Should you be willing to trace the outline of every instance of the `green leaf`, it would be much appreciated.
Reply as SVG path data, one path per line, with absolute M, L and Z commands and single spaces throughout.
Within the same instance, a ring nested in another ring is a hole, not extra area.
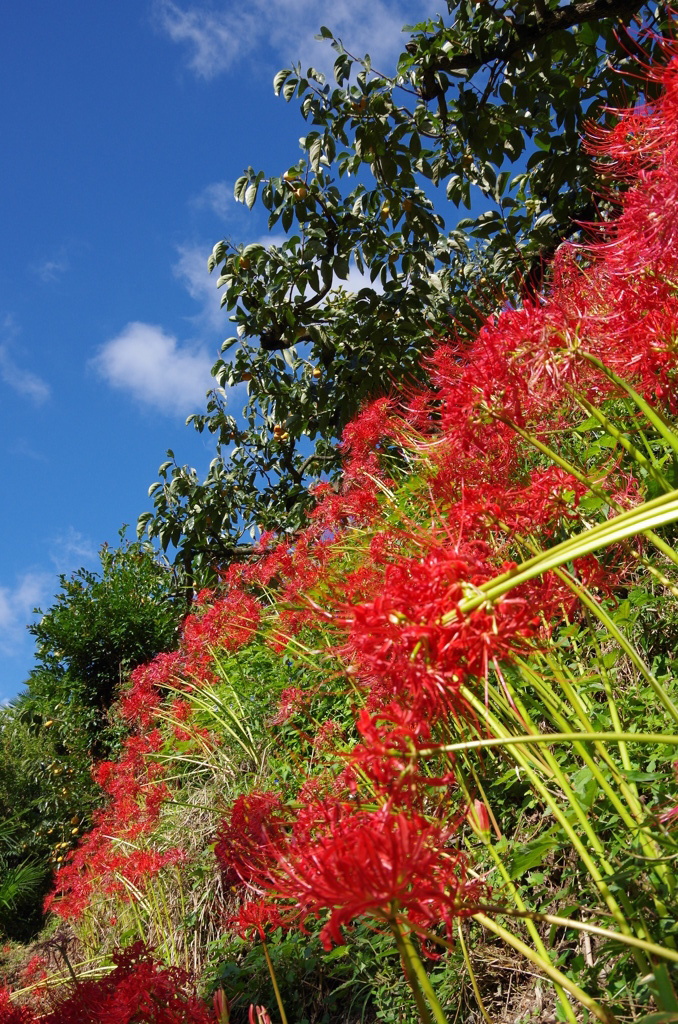
M 274 94 L 278 96 L 283 85 L 289 77 L 291 73 L 288 69 L 283 69 L 276 73 L 273 82 Z
M 248 186 L 244 194 L 244 201 L 246 206 L 250 209 L 252 209 L 256 200 L 260 182 L 256 181 Z
M 512 880 L 516 880 L 532 868 L 542 864 L 549 851 L 557 847 L 559 843 L 555 837 L 535 839 L 532 843 L 519 846 L 512 852 L 509 863 L 509 876 Z

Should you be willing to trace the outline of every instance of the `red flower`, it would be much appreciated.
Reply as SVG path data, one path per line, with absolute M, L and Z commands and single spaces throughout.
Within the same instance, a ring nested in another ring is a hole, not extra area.
M 370 812 L 348 802 L 330 798 L 303 807 L 295 819 L 283 819 L 280 805 L 271 794 L 259 795 L 268 797 L 267 826 L 257 820 L 246 841 L 224 842 L 224 838 L 240 831 L 231 824 L 224 827 L 217 850 L 220 859 L 235 854 L 235 870 L 253 892 L 268 897 L 265 907 L 279 906 L 280 920 L 303 927 L 307 916 L 328 917 L 320 936 L 327 949 L 333 942 L 344 943 L 340 928 L 363 916 L 372 916 L 387 924 L 404 919 L 429 930 L 443 923 L 450 934 L 455 917 L 471 913 L 484 888 L 481 882 L 467 880 L 465 855 L 449 846 L 455 832 L 455 825 L 430 820 L 414 812 L 394 811 L 389 805 Z

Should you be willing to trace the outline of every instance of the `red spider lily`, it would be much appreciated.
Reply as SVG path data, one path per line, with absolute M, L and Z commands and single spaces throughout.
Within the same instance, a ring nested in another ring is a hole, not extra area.
M 230 926 L 244 939 L 255 936 L 264 941 L 267 933 L 285 925 L 280 909 L 274 901 L 267 901 L 263 899 L 246 900 L 240 907 L 237 914 L 232 917 L 229 921 Z
M 414 926 L 430 929 L 443 923 L 449 935 L 455 918 L 472 912 L 484 888 L 481 882 L 467 879 L 465 855 L 450 846 L 456 826 L 431 820 L 413 812 L 395 811 L 388 805 L 373 811 L 361 809 L 353 803 L 327 798 L 320 802 L 305 805 L 284 829 L 279 817 L 267 828 L 256 823 L 255 834 L 243 843 L 239 829 L 227 824 L 222 827 L 217 852 L 223 866 L 232 868 L 251 890 L 266 898 L 265 905 L 278 904 L 282 921 L 302 927 L 307 916 L 329 917 L 320 934 L 325 947 L 344 942 L 340 929 L 363 915 L 375 918 L 387 925 L 406 918 Z M 236 832 L 236 843 L 230 838 Z
M 142 943 L 138 942 L 125 950 L 118 951 L 113 957 L 115 968 L 110 974 L 101 979 L 80 981 L 65 998 L 56 997 L 54 1006 L 49 1012 L 40 1016 L 41 1024 L 214 1024 L 214 1019 L 197 994 L 194 982 L 185 971 L 157 963 Z M 34 1016 L 16 1017 L 3 1015 L 3 1005 L 0 1001 L 0 1023 L 5 1024 L 27 1024 L 38 1019 Z
M 250 595 L 240 590 L 232 590 L 223 598 L 217 599 L 200 614 L 193 614 L 185 620 L 183 632 L 183 645 L 189 654 L 196 651 L 202 653 L 206 647 L 231 651 L 237 650 L 249 641 L 257 628 L 261 612 L 260 604 Z
M 17 1005 L 11 1001 L 11 991 L 4 986 L 0 986 L 0 1024 L 36 1024 L 38 1018 L 31 1008 L 25 1005 Z
M 265 1007 L 257 1005 L 251 1004 L 249 1010 L 248 1016 L 249 1024 L 271 1024 L 271 1019 Z
M 270 721 L 270 725 L 281 725 L 288 721 L 291 717 L 303 710 L 308 706 L 309 700 L 309 695 L 297 687 L 289 687 L 282 691 L 278 704 L 278 708 L 275 715 Z
M 435 749 L 435 744 L 431 739 L 431 726 L 414 711 L 393 702 L 375 715 L 370 715 L 367 710 L 361 710 L 356 725 L 363 742 L 353 748 L 347 756 L 351 769 L 346 780 L 353 790 L 357 789 L 356 768 L 369 780 L 376 792 L 411 807 L 420 804 L 428 787 L 452 786 L 455 781 L 452 758 L 448 755 L 449 770 L 441 775 L 428 775 L 422 772 L 421 751 Z
M 491 608 L 449 618 L 470 590 L 497 573 L 495 568 L 453 550 L 437 547 L 422 559 L 406 559 L 386 568 L 382 592 L 370 602 L 345 610 L 349 626 L 349 649 L 355 656 L 358 675 L 369 682 L 378 703 L 385 696 L 394 697 L 423 714 L 445 713 L 462 705 L 458 690 L 468 676 L 486 677 L 489 663 L 521 648 L 524 638 L 533 635 L 539 623 L 534 614 L 534 605 L 525 597 L 512 597 Z
M 95 778 L 109 798 L 109 803 L 94 814 L 94 827 L 84 836 L 76 849 L 70 853 L 67 863 L 57 872 L 52 892 L 46 897 L 45 906 L 67 919 L 81 917 L 93 894 L 103 892 L 129 898 L 128 884 L 143 889 L 146 883 L 166 867 L 180 862 L 184 855 L 179 847 L 161 851 L 146 847 L 147 838 L 157 823 L 163 803 L 169 798 L 170 790 L 163 780 L 166 768 L 152 759 L 162 746 L 162 736 L 155 730 L 142 736 L 129 737 L 125 742 L 123 757 L 117 762 L 101 762 L 94 771 Z
M 237 798 L 231 809 L 229 822 L 222 825 L 217 836 L 215 853 L 224 873 L 224 884 L 228 887 L 241 882 L 248 884 L 253 870 L 264 870 L 268 860 L 268 849 L 282 834 L 287 817 L 279 797 L 275 793 L 254 791 Z

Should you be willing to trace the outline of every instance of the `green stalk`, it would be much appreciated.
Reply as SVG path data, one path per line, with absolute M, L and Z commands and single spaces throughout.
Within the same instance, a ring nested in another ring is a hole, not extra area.
M 457 925 L 459 941 L 464 959 L 478 1007 L 486 1024 L 494 1024 L 486 1009 L 478 986 L 477 981 L 463 935 L 463 931 L 460 920 Z
M 607 858 L 604 846 L 593 826 L 587 813 L 581 805 L 578 798 L 571 785 L 569 777 L 562 769 L 559 762 L 548 746 L 543 753 L 554 779 L 557 783 L 565 799 L 567 805 L 573 811 L 581 829 L 597 856 L 603 872 L 609 876 L 614 876 L 614 868 Z M 533 733 L 539 731 L 533 726 L 528 714 L 518 695 L 514 693 L 512 698 L 521 723 L 526 729 Z M 631 902 L 626 893 L 621 891 L 619 902 L 627 916 L 633 917 L 633 908 Z M 641 920 L 640 924 L 646 937 L 650 938 Z M 623 927 L 626 922 L 625 918 L 617 922 Z M 636 831 L 635 822 L 631 821 L 631 827 Z
M 587 589 L 572 577 L 570 573 L 562 569 L 555 569 L 556 574 L 561 578 L 601 623 L 615 640 L 632 663 L 645 679 L 652 689 L 655 695 L 674 721 L 678 725 L 678 709 L 644 661 L 633 646 L 619 629 L 600 603 L 596 601 Z
M 573 741 L 573 746 L 576 752 L 592 773 L 598 784 L 620 816 L 627 828 L 634 831 L 638 830 L 639 824 L 628 807 L 611 786 L 594 757 L 588 752 L 581 741 Z M 551 716 L 557 728 L 563 733 L 569 723 L 558 711 L 552 710 Z M 528 675 L 533 686 L 539 687 L 537 672 L 532 673 L 526 665 L 522 670 Z M 586 718 L 582 724 L 592 732 L 591 724 Z M 622 732 L 618 721 L 614 726 L 616 732 Z M 619 743 L 620 749 L 625 745 Z
M 184 962 L 186 971 L 190 971 L 189 957 L 188 938 L 187 930 L 185 925 L 186 917 L 186 906 L 184 886 L 181 874 L 177 865 L 175 863 L 173 872 L 176 877 L 180 903 L 181 924 L 181 928 L 184 950 Z
M 629 827 L 641 826 L 645 818 L 645 810 L 638 797 L 636 789 L 628 783 L 620 773 L 617 765 L 602 742 L 592 741 L 596 752 L 605 763 L 610 771 L 615 782 L 627 803 L 633 822 Z M 561 666 L 550 656 L 546 654 L 545 659 L 551 668 L 554 678 L 563 689 L 578 720 L 589 735 L 597 735 L 592 725 L 580 698 L 574 687 L 560 672 Z M 529 666 L 520 659 L 515 660 L 523 673 L 536 680 L 540 678 L 538 673 L 532 671 Z M 614 720 L 614 731 L 622 735 L 622 728 L 617 714 Z M 627 751 L 627 745 L 623 740 L 618 745 L 621 750 Z M 558 716 L 554 711 L 554 720 Z M 561 728 L 560 732 L 567 731 Z
M 536 437 L 520 427 L 508 417 L 496 416 L 498 420 L 509 426 L 526 441 L 556 464 L 582 483 L 595 495 L 601 498 L 613 508 L 622 511 L 621 506 L 601 487 L 571 463 L 562 457 L 554 450 L 542 442 Z M 643 532 L 653 545 L 667 557 L 674 565 L 678 566 L 678 554 L 653 531 L 648 529 Z
M 662 415 L 655 410 L 631 385 L 616 374 L 591 353 L 580 351 L 579 355 L 587 361 L 599 369 L 614 383 L 629 396 L 637 407 L 669 445 L 678 457 L 678 438 Z
M 620 732 L 622 728 L 611 680 L 608 671 L 604 664 L 603 654 L 595 631 L 589 627 L 589 634 L 597 652 L 597 663 L 599 667 L 599 672 L 604 688 L 613 729 Z M 623 767 L 628 773 L 633 769 L 626 744 L 619 744 L 619 752 Z M 633 783 L 631 788 L 637 798 L 637 789 Z
M 646 829 L 641 829 L 631 815 L 627 807 L 612 788 L 596 762 L 579 741 L 573 745 L 624 822 L 639 839 L 645 855 L 656 860 L 659 854 L 657 847 Z M 574 811 L 584 832 L 596 851 L 605 872 L 609 875 L 614 874 L 614 869 L 607 859 L 604 847 L 572 788 L 567 774 L 561 770 L 560 765 L 549 747 L 545 755 L 552 772 L 565 796 L 568 804 Z M 668 911 L 666 906 L 655 891 L 653 901 L 660 919 L 666 918 Z M 666 865 L 657 865 L 657 874 L 670 889 L 672 876 Z M 514 693 L 512 697 L 524 724 L 530 720 L 519 696 Z M 633 916 L 633 907 L 626 893 L 622 892 L 619 900 L 627 915 Z M 649 934 L 641 918 L 639 925 L 644 935 L 649 939 Z
M 523 954 L 526 958 L 539 967 L 542 971 L 568 991 L 575 999 L 604 1024 L 613 1024 L 614 1016 L 604 1009 L 592 998 L 549 962 L 545 961 L 528 946 L 506 929 L 482 913 L 476 913 L 472 917 L 486 928 L 501 938 L 508 944 Z
M 424 996 L 413 969 L 408 959 L 400 934 L 392 924 L 391 926 L 398 951 L 400 955 L 404 973 L 408 984 L 412 993 L 419 1017 L 422 1024 L 432 1024 L 432 1019 Z
M 139 889 L 122 876 L 116 874 L 116 878 L 133 894 L 134 898 L 129 901 L 132 917 L 135 923 L 139 937 L 145 944 L 148 937 L 145 928 L 138 911 L 139 904 L 144 904 L 143 895 Z M 146 909 L 148 913 L 148 907 L 146 904 Z
M 532 920 L 596 935 L 619 942 L 621 944 L 641 949 L 645 952 L 669 961 L 678 963 L 678 951 L 657 944 L 651 941 L 643 940 L 633 936 L 618 933 L 606 928 L 584 922 L 549 914 L 532 911 L 518 911 L 498 906 L 484 906 L 479 909 L 515 918 L 531 918 Z
M 610 912 L 622 931 L 630 933 L 630 928 L 620 907 L 605 881 L 601 870 L 583 841 L 556 800 L 518 747 L 513 756 L 527 774 L 533 787 L 541 796 L 564 831 L 580 858 Z M 461 687 L 460 692 L 475 708 L 479 714 L 485 714 L 491 730 L 497 737 L 504 733 L 503 739 L 508 739 L 502 726 L 467 687 Z M 582 814 L 576 797 L 572 794 L 574 802 L 571 806 L 578 818 L 590 840 L 597 854 L 600 843 L 597 837 Z M 571 789 L 558 768 L 558 783 L 566 794 Z M 603 857 L 603 870 L 609 874 L 614 873 Z M 639 968 L 645 970 L 646 964 L 639 964 Z
M 459 613 L 465 614 L 487 603 L 494 603 L 514 587 L 548 571 L 556 569 L 568 562 L 659 525 L 670 523 L 678 520 L 678 489 L 620 514 L 581 533 L 575 535 L 527 560 L 514 569 L 502 574 L 474 589 L 474 593 L 459 603 Z M 457 617 L 457 610 L 452 610 L 442 617 L 443 624 L 447 624 Z
M 481 925 L 491 931 L 533 963 L 556 984 L 569 993 L 583 1006 L 604 1024 L 615 1024 L 615 1017 L 603 1008 L 591 997 L 555 967 L 509 931 L 483 913 L 477 912 L 470 915 Z M 423 929 L 417 929 L 423 936 L 447 949 L 453 948 L 449 942 L 433 933 Z
M 410 932 L 402 928 L 395 918 L 391 923 L 391 929 L 403 961 L 407 977 L 414 994 L 423 1024 L 430 1024 L 431 1018 L 428 1008 L 432 1011 L 436 1024 L 447 1024 L 447 1020 L 431 984 L 427 973 L 415 948 L 410 936 Z M 423 1002 L 422 995 L 426 998 L 427 1005 Z
M 673 489 L 671 483 L 651 460 L 646 457 L 604 413 L 586 399 L 576 395 L 572 387 L 567 388 L 581 407 L 598 421 L 602 428 L 623 447 L 636 463 L 640 466 L 668 493 Z
M 546 743 L 598 740 L 602 742 L 636 742 L 656 745 L 663 744 L 678 746 L 678 736 L 664 733 L 604 732 L 591 732 L 573 731 L 575 732 L 529 734 L 521 736 L 511 736 L 495 737 L 451 743 L 429 748 L 422 748 L 417 752 L 420 757 L 433 756 L 441 753 L 465 751 L 475 749 L 488 749 L 506 746 L 517 746 Z M 394 749 L 393 756 L 397 756 L 400 752 Z
M 527 909 L 518 890 L 510 876 L 505 864 L 488 835 L 479 830 L 477 834 L 494 863 L 496 868 L 502 879 L 504 887 L 509 893 L 519 910 Z M 546 960 L 550 960 L 549 954 L 533 921 L 527 917 L 525 924 L 538 953 Z M 572 1024 L 576 1024 L 576 1016 L 563 990 L 558 984 L 554 982 L 557 995 L 566 1018 Z M 469 792 L 463 777 L 459 772 L 458 783 L 463 791 L 469 806 L 472 806 Z M 480 792 L 485 800 L 485 795 L 474 767 L 469 763 L 470 768 Z M 461 932 L 461 925 L 459 925 L 463 952 L 466 960 L 467 956 Z M 472 982 L 475 992 L 475 983 L 472 975 Z M 481 1010 L 484 1014 L 484 1009 L 480 1001 Z M 479 993 L 475 996 L 479 1000 Z
M 281 1019 L 281 1024 L 288 1024 L 288 1023 L 276 977 L 266 941 L 262 937 L 262 944 L 264 953 L 272 983 L 277 1004 Z

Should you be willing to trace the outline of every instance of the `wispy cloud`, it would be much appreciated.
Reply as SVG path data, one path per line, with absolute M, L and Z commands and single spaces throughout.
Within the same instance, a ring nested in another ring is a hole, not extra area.
M 296 0 L 294 5 L 268 0 L 252 0 L 246 5 L 232 5 L 227 9 L 205 0 L 179 3 L 174 0 L 155 0 L 154 11 L 157 25 L 171 40 L 188 48 L 188 65 L 196 75 L 208 80 L 230 70 L 245 58 L 257 53 L 257 64 L 270 74 L 271 64 L 299 62 L 305 67 L 311 64 L 327 72 L 333 65 L 333 52 L 314 38 L 322 24 L 326 24 L 340 37 L 348 50 L 361 56 L 369 52 L 376 67 L 389 66 L 402 50 L 405 41 L 401 31 L 403 24 L 410 24 L 434 15 L 447 5 L 439 0 L 373 0 L 368 4 L 361 0 Z M 261 54 L 263 45 L 268 47 L 268 61 Z
M 207 209 L 223 220 L 231 219 L 234 214 L 242 213 L 242 204 L 237 203 L 234 197 L 234 187 L 232 182 L 218 181 L 205 186 L 204 190 L 192 199 L 192 205 L 198 209 Z
M 36 571 L 27 571 L 20 576 L 13 585 L 0 585 L 0 650 L 3 654 L 11 655 L 17 652 L 26 642 L 26 625 L 32 618 L 33 609 L 44 602 L 54 584 L 53 574 Z
M 203 246 L 196 244 L 185 244 L 178 247 L 178 259 L 173 268 L 174 273 L 190 295 L 199 305 L 199 310 L 191 320 L 195 330 L 202 336 L 213 337 L 216 331 L 223 331 L 227 323 L 227 316 L 221 306 L 222 292 L 217 289 L 216 284 L 218 273 L 209 273 L 207 267 L 207 255 L 210 250 L 208 246 Z
M 50 258 L 46 258 L 33 266 L 33 270 L 36 275 L 43 283 L 48 284 L 54 283 L 65 273 L 70 269 L 70 262 L 65 249 L 62 248 Z
M 112 387 L 125 391 L 141 403 L 166 414 L 188 414 L 204 404 L 205 394 L 214 383 L 210 371 L 213 361 L 203 348 L 180 344 L 177 338 L 159 326 L 136 321 L 127 324 L 120 334 L 106 342 L 92 362 L 94 368 Z
M 171 0 L 156 0 L 155 13 L 158 24 L 173 42 L 187 45 L 189 49 L 188 66 L 200 77 L 211 80 L 236 62 L 241 42 L 250 38 L 253 26 L 246 10 L 239 6 L 233 19 L 224 18 L 223 13 L 201 6 L 182 7 Z M 245 49 L 251 49 L 245 44 Z
M 77 568 L 88 567 L 97 561 L 97 550 L 92 540 L 71 526 L 65 532 L 58 535 L 53 539 L 50 545 L 50 559 L 59 574 L 68 574 Z
M 13 317 L 7 315 L 0 323 L 0 379 L 16 392 L 29 398 L 37 404 L 44 402 L 50 395 L 49 385 L 41 378 L 35 374 L 20 367 L 15 361 L 11 352 L 13 342 L 19 331 Z
M 29 459 L 32 461 L 45 463 L 49 461 L 46 454 L 38 449 L 24 437 L 18 437 L 8 445 L 7 450 L 10 455 L 22 459 Z

